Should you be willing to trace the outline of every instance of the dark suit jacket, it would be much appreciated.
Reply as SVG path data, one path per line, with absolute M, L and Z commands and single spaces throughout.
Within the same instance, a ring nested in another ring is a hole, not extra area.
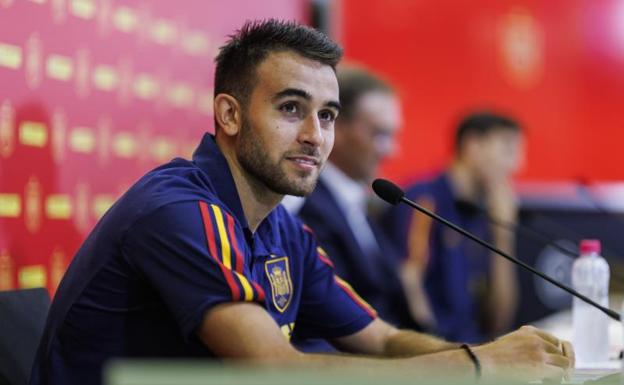
M 335 198 L 321 179 L 313 193 L 308 196 L 299 213 L 303 221 L 316 233 L 319 243 L 325 250 L 334 264 L 338 275 L 352 285 L 356 292 L 370 304 L 378 313 L 381 318 L 399 327 L 405 328 L 420 329 L 409 314 L 406 300 L 397 271 L 399 258 L 396 250 L 374 223 L 369 222 L 381 251 L 374 252 L 362 250 Z

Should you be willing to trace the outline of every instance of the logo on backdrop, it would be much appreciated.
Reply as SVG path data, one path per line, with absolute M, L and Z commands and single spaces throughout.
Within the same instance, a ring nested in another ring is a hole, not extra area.
M 111 131 L 112 129 L 112 120 L 107 116 L 102 116 L 98 122 L 98 130 L 99 132 L 98 147 L 97 151 L 98 155 L 98 159 L 101 165 L 104 165 L 108 163 L 110 156 Z
M 90 69 L 90 55 L 89 51 L 83 48 L 84 49 L 79 49 L 76 53 L 76 75 L 75 73 L 76 89 L 77 95 L 82 98 L 86 97 L 89 93 L 90 89 L 89 75 Z
M 55 22 L 59 24 L 65 21 L 67 15 L 67 11 L 66 0 L 53 0 L 51 1 L 52 7 L 52 17 Z
M 13 1 L 14 0 L 0 0 L 0 7 L 8 8 L 8 7 L 12 5 Z
M 25 187 L 24 196 L 25 194 L 25 222 L 27 230 L 31 233 L 36 233 L 40 229 L 42 216 L 42 196 L 41 185 L 37 177 L 33 175 L 29 179 Z
M 10 101 L 5 99 L 0 107 L 0 157 L 8 158 L 11 155 L 14 147 L 14 134 L 15 112 Z
M 7 249 L 0 249 L 0 291 L 5 290 L 10 290 L 14 288 L 13 281 L 14 269 L 13 262 L 9 253 Z
M 535 17 L 526 9 L 519 7 L 515 7 L 504 15 L 499 24 L 498 39 L 499 53 L 503 74 L 512 85 L 521 89 L 526 89 L 535 86 L 541 78 L 544 65 L 544 45 L 543 31 Z
M 76 184 L 76 214 L 74 218 L 77 229 L 84 234 L 88 230 L 89 224 L 89 187 L 85 182 L 80 182 Z
M 67 128 L 67 119 L 65 114 L 62 109 L 58 108 L 54 110 L 52 117 L 52 150 L 53 156 L 55 160 L 60 165 L 64 159 L 65 155 L 65 144 Z
M 65 253 L 57 246 L 52 253 L 50 257 L 49 266 L 50 264 L 50 278 L 52 287 L 55 289 L 57 288 L 64 274 L 66 268 L 65 259 Z
M 33 32 L 26 43 L 26 83 L 31 89 L 35 89 L 40 85 L 42 78 L 42 68 L 43 52 L 42 43 L 40 38 L 38 32 Z

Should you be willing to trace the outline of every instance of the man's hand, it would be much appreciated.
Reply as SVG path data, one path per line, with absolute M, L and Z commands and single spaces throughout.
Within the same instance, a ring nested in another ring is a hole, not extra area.
M 482 364 L 483 376 L 487 378 L 516 378 L 526 381 L 547 379 L 559 382 L 573 370 L 575 361 L 573 348 L 569 342 L 559 340 L 555 337 L 545 332 L 530 326 L 524 326 L 518 330 L 508 334 L 491 343 L 472 348 Z
M 506 223 L 516 222 L 517 210 L 516 199 L 511 182 L 507 177 L 487 176 L 484 181 L 484 185 L 486 197 L 486 202 L 488 213 L 494 220 Z

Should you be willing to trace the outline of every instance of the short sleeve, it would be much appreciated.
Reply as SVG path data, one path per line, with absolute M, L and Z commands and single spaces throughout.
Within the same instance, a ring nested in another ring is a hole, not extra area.
M 203 202 L 174 203 L 160 208 L 141 219 L 130 228 L 124 239 L 123 252 L 128 261 L 149 283 L 159 294 L 177 322 L 187 340 L 193 337 L 200 325 L 206 311 L 220 303 L 239 301 L 264 302 L 264 293 L 259 285 L 249 279 L 245 271 L 238 246 L 242 241 L 235 228 L 234 219 L 217 205 Z
M 335 274 L 332 262 L 322 248 L 318 246 L 312 231 L 306 228 L 304 235 L 306 250 L 305 266 L 306 270 L 303 282 L 303 292 L 295 332 L 298 338 L 335 338 L 350 335 L 362 329 L 376 318 L 376 311 L 367 303 L 352 289 L 350 285 Z
M 396 205 L 388 208 L 380 217 L 379 221 L 380 227 L 386 236 L 392 243 L 398 252 L 399 258 L 404 259 L 414 257 L 414 253 L 419 256 L 425 256 L 427 253 L 428 246 L 433 224 L 432 219 L 416 211 L 405 205 Z M 433 212 L 437 209 L 435 204 L 435 200 L 432 195 L 420 189 L 417 191 L 408 191 L 407 195 L 409 199 L 414 201 L 421 206 Z

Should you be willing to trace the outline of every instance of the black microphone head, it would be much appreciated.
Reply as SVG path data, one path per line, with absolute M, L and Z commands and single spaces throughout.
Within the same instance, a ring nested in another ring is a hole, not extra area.
M 372 183 L 372 187 L 375 193 L 383 200 L 393 205 L 399 204 L 404 196 L 403 190 L 395 184 L 387 180 L 383 179 L 377 179 Z

